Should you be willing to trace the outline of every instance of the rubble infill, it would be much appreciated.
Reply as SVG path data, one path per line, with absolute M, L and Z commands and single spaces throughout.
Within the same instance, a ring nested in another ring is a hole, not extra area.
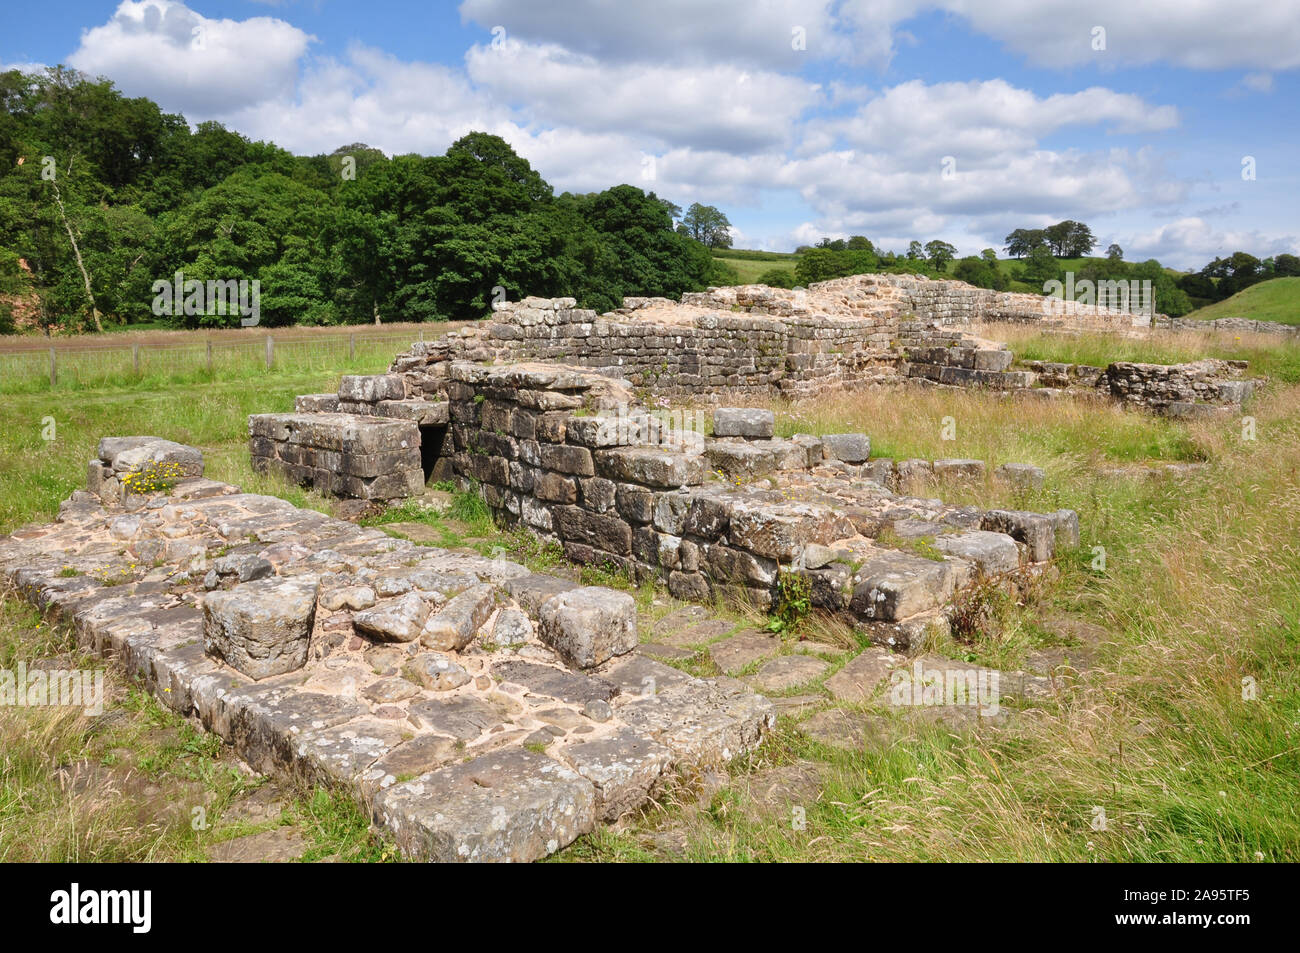
M 409 857 L 441 861 L 537 860 L 644 803 L 676 772 L 726 761 L 751 750 L 774 723 L 772 703 L 733 679 L 696 679 L 635 652 L 635 604 L 627 594 L 533 574 L 517 563 L 421 546 L 216 481 L 190 476 L 166 492 L 100 497 L 80 490 L 61 506 L 57 523 L 22 529 L 0 540 L 0 580 L 40 608 L 75 627 L 82 649 L 110 659 L 165 705 L 222 737 L 256 770 L 341 788 L 359 800 Z

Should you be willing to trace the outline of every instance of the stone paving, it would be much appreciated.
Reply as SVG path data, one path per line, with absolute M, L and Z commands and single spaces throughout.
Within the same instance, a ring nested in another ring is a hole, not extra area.
M 61 505 L 57 523 L 20 530 L 0 542 L 0 577 L 33 603 L 75 625 L 82 647 L 113 659 L 170 707 L 220 735 L 255 769 L 343 787 L 371 806 L 374 817 L 412 857 L 440 860 L 537 860 L 647 800 L 673 772 L 726 762 L 752 749 L 774 722 L 774 706 L 744 683 L 728 678 L 698 679 L 637 652 L 636 604 L 628 594 L 533 573 L 517 563 L 426 547 L 205 478 L 197 451 L 144 437 L 102 443 L 89 486 Z M 168 491 L 133 493 L 106 484 L 110 474 L 179 459 L 189 471 Z

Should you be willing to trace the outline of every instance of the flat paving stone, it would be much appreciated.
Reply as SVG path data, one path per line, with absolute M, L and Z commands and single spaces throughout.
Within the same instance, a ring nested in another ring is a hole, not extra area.
M 382 791 L 375 800 L 376 820 L 389 830 L 409 855 L 438 862 L 467 861 L 535 861 L 563 847 L 595 827 L 597 798 L 595 785 L 571 769 L 542 754 L 516 748 L 488 754 L 467 763 L 446 767 Z
M 728 674 L 735 674 L 756 662 L 769 658 L 780 652 L 782 645 L 782 639 L 776 634 L 748 630 L 709 646 L 709 654 L 720 670 Z
M 208 860 L 217 863 L 281 863 L 295 861 L 305 853 L 311 845 L 300 831 L 290 828 L 281 827 L 266 831 L 234 838 L 207 848 Z
M 673 632 L 665 633 L 661 639 L 669 645 L 683 646 L 707 643 L 720 636 L 727 634 L 735 629 L 736 624 L 730 620 L 720 619 L 712 619 L 699 622 Z
M 747 683 L 762 691 L 769 692 L 782 692 L 811 683 L 824 674 L 830 666 L 826 661 L 811 656 L 797 655 L 789 655 L 772 659 L 761 666 L 755 674 L 745 679 Z
M 876 697 L 894 670 L 907 662 L 906 657 L 882 648 L 865 649 L 825 682 L 825 687 L 836 700 L 851 702 L 867 702 Z

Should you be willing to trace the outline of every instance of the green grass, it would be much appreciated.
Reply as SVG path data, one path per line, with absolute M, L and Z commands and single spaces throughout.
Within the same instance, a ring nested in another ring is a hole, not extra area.
M 220 739 L 163 707 L 154 697 L 125 683 L 115 668 L 78 653 L 75 635 L 68 627 L 50 624 L 25 602 L 0 593 L 0 667 L 11 669 L 18 663 L 58 657 L 71 667 L 105 671 L 106 699 L 103 714 L 89 717 L 77 708 L 5 708 L 0 713 L 0 862 L 117 862 L 204 861 L 214 846 L 231 838 L 280 826 L 291 827 L 303 837 L 305 861 L 325 859 L 384 861 L 398 858 L 394 845 L 374 835 L 364 811 L 345 795 L 317 788 L 275 790 L 281 815 L 252 825 L 230 810 L 265 782 L 244 773 Z
M 1221 332 L 1210 335 L 1188 332 L 1149 332 L 1139 336 L 1121 336 L 1097 332 L 1084 332 L 1067 334 L 1047 333 L 1016 325 L 992 325 L 978 332 L 1008 344 L 1018 360 L 1037 360 L 1104 367 L 1115 361 L 1173 364 L 1211 358 L 1248 361 L 1248 376 L 1265 376 L 1289 383 L 1300 382 L 1300 341 L 1267 334 Z
M 734 269 L 739 276 L 742 284 L 754 283 L 758 277 L 769 270 L 779 268 L 789 271 L 792 277 L 797 256 L 790 254 L 770 252 L 728 250 L 715 253 L 713 257 Z
M 1045 489 L 1022 497 L 989 484 L 950 492 L 954 502 L 1080 511 L 1083 541 L 1046 584 L 982 641 L 935 648 L 1012 668 L 1028 648 L 1061 638 L 1055 621 L 1067 617 L 1100 626 L 1112 642 L 1079 693 L 1041 705 L 1006 729 L 967 734 L 932 725 L 906 726 L 892 745 L 846 753 L 814 743 L 787 717 L 754 758 L 733 765 L 728 785 L 698 809 L 670 803 L 621 832 L 603 830 L 572 847 L 562 859 L 636 860 L 660 857 L 639 836 L 664 825 L 684 831 L 688 858 L 707 860 L 1300 860 L 1300 742 L 1300 548 L 1300 387 L 1285 382 L 1281 370 L 1294 366 L 1294 349 L 1219 335 L 1215 343 L 1111 338 L 1108 354 L 1201 355 L 1205 348 L 1240 348 L 1279 379 L 1249 406 L 1260 439 L 1244 443 L 1238 419 L 1176 422 L 1074 401 L 1029 403 L 955 391 L 872 392 L 778 408 L 781 433 L 865 430 L 879 456 L 956 457 L 1036 463 L 1049 471 Z M 228 772 L 227 752 L 147 698 L 120 685 L 107 723 L 37 712 L 0 711 L 0 860 L 197 860 L 231 830 L 192 831 L 186 814 L 141 826 L 141 798 L 100 785 L 72 797 L 58 787 L 57 767 L 86 758 L 140 769 L 176 804 L 202 797 L 217 818 L 251 783 Z M 288 409 L 295 393 L 333 389 L 337 371 L 147 391 L 129 388 L 9 396 L 0 411 L 0 532 L 50 516 L 82 477 L 97 438 L 108 433 L 154 433 L 204 447 L 209 475 L 325 509 L 329 501 L 248 471 L 246 413 Z M 344 797 L 308 790 L 292 796 L 285 815 L 312 843 L 308 858 L 392 859 L 391 846 L 372 838 L 363 812 Z M 402 507 L 391 519 L 438 525 L 484 555 L 501 545 L 536 568 L 563 565 L 554 548 L 489 527 L 476 500 L 459 494 L 455 516 Z M 0 665 L 74 651 L 69 634 L 18 602 L 0 602 Z M 819 788 L 805 800 L 807 831 L 792 830 L 789 811 L 749 794 L 750 770 L 807 763 L 823 772 Z M 1207 478 L 1173 482 L 1103 476 L 1104 462 L 1208 460 L 1216 467 Z M 1012 348 L 1056 360 L 1103 364 L 1090 337 L 1026 337 Z M 646 623 L 672 606 L 657 589 L 590 568 L 581 579 L 629 589 Z M 1094 806 L 1104 807 L 1113 825 L 1103 833 L 1089 827 Z M 1240 680 L 1249 674 L 1259 684 L 1259 700 L 1242 702 Z M 1094 545 L 1108 553 L 1105 573 L 1090 569 Z M 56 440 L 41 440 L 42 417 L 56 417 Z M 956 440 L 943 440 L 943 417 L 956 423 Z M 686 665 L 712 675 L 705 654 Z
M 380 337 L 357 337 L 354 354 L 345 335 L 322 336 L 315 339 L 277 342 L 271 369 L 266 366 L 264 338 L 234 345 L 224 340 L 214 347 L 212 369 L 208 370 L 207 349 L 200 331 L 182 343 L 163 346 L 141 345 L 139 372 L 135 370 L 131 348 L 110 343 L 68 351 L 57 349 L 55 385 L 51 386 L 48 350 L 22 351 L 0 349 L 0 394 L 80 394 L 97 389 L 153 391 L 169 388 L 241 382 L 254 385 L 272 384 L 290 377 L 322 376 L 335 382 L 340 374 L 383 372 L 395 355 L 415 340 L 414 334 L 400 332 Z
M 1185 318 L 1207 320 L 1234 317 L 1296 325 L 1300 323 L 1300 277 L 1282 277 L 1268 280 L 1251 286 L 1225 299 L 1190 312 Z

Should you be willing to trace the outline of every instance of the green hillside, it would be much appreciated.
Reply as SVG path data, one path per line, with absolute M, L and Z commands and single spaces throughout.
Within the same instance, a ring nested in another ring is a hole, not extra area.
M 741 283 L 753 283 L 761 274 L 775 268 L 782 268 L 788 270 L 792 277 L 797 255 L 790 253 L 727 249 L 713 252 L 714 259 L 731 268 L 738 274 Z
M 1251 286 L 1221 301 L 1193 311 L 1185 316 L 1189 319 L 1213 319 L 1235 317 L 1300 325 L 1300 277 L 1283 277 L 1267 280 Z

